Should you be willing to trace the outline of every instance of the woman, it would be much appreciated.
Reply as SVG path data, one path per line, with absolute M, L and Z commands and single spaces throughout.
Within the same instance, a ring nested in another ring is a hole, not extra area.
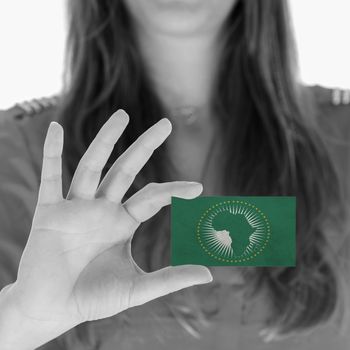
M 5 122 L 2 131 L 3 156 L 2 191 L 6 199 L 2 204 L 3 267 L 13 263 L 3 274 L 1 296 L 0 334 L 7 349 L 33 348 L 53 340 L 47 347 L 74 349 L 200 348 L 204 349 L 261 348 L 265 346 L 259 334 L 267 340 L 279 340 L 266 348 L 315 349 L 346 349 L 349 339 L 336 335 L 332 326 L 346 300 L 347 287 L 342 267 L 348 262 L 343 257 L 347 242 L 344 228 L 347 196 L 342 183 L 345 163 L 334 164 L 334 154 L 322 132 L 328 125 L 317 116 L 310 91 L 297 83 L 285 0 L 214 0 L 198 1 L 163 0 L 85 1 L 70 2 L 69 76 L 67 90 L 54 112 L 31 122 L 31 142 L 10 144 L 14 137 L 23 137 L 24 123 Z M 298 203 L 297 268 L 209 268 L 194 265 L 167 269 L 169 258 L 168 209 L 153 217 L 169 200 L 171 195 L 187 198 L 198 196 L 202 192 L 207 195 L 296 195 Z M 35 215 L 26 232 L 14 212 L 19 213 L 14 198 L 20 203 L 26 203 L 26 216 Z M 59 121 L 50 125 L 45 141 L 41 174 L 41 151 L 49 120 Z M 61 186 L 61 156 L 65 129 L 63 157 L 63 197 Z M 214 282 L 165 295 L 192 285 L 210 282 L 213 276 Z M 16 275 L 19 260 L 30 229 L 30 235 Z M 312 337 L 295 336 L 313 330 Z M 16 160 L 10 160 L 6 151 L 16 154 Z M 345 156 L 348 148 L 338 142 Z

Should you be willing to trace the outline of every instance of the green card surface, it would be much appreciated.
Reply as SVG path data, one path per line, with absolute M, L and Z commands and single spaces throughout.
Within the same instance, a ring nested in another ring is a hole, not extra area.
M 171 265 L 196 264 L 211 266 L 229 265 L 240 266 L 295 266 L 295 251 L 296 201 L 295 197 L 281 196 L 259 197 L 237 197 L 212 196 L 208 197 L 199 197 L 189 200 L 172 197 L 171 210 Z

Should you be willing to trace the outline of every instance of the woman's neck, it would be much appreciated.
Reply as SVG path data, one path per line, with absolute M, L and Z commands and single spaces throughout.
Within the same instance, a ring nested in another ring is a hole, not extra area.
M 217 66 L 218 48 L 216 36 L 207 34 L 202 36 L 180 37 L 148 32 L 144 30 L 138 32 L 138 38 L 140 50 L 150 75 L 151 80 L 158 95 L 165 107 L 170 110 L 181 107 L 193 106 L 203 108 L 208 108 L 215 73 L 215 67 Z

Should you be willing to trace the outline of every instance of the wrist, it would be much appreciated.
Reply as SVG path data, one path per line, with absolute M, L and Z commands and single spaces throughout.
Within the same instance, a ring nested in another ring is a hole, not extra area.
M 15 290 L 15 282 L 3 288 L 0 292 L 0 331 L 1 349 L 6 350 L 33 350 L 55 338 L 69 329 L 60 326 L 56 321 L 44 320 L 26 314 L 25 307 L 20 301 Z

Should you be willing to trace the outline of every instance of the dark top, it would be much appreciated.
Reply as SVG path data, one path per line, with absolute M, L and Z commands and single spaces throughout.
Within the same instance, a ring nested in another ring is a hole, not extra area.
M 320 327 L 307 336 L 296 335 L 284 340 L 270 343 L 264 343 L 258 333 L 262 326 L 265 304 L 252 302 L 247 308 L 242 321 L 242 296 L 238 285 L 237 290 L 233 292 L 234 287 L 222 288 L 215 286 L 202 286 L 196 289 L 200 297 L 205 298 L 205 305 L 211 306 L 219 301 L 224 305 L 212 319 L 212 324 L 204 328 L 200 340 L 195 333 L 169 315 L 165 297 L 125 311 L 115 317 L 89 323 L 93 334 L 97 334 L 104 340 L 98 349 L 104 350 L 147 349 L 155 350 L 160 349 L 228 349 L 251 350 L 255 349 L 314 350 L 345 350 L 350 348 L 350 335 L 339 335 L 337 325 L 330 323 Z M 0 112 L 0 283 L 0 288 L 15 280 L 21 254 L 27 240 L 36 203 L 40 180 L 43 144 L 49 123 L 55 119 L 55 100 L 42 99 L 15 106 L 9 110 Z M 305 88 L 305 92 L 314 100 L 319 108 L 318 118 L 326 144 L 331 153 L 343 181 L 344 191 L 349 192 L 350 178 L 350 104 L 348 91 L 334 90 L 316 86 Z M 94 348 L 75 342 L 77 330 L 72 330 L 40 348 L 46 350 L 71 349 L 77 350 Z M 63 189 L 66 194 L 71 180 L 63 161 Z

